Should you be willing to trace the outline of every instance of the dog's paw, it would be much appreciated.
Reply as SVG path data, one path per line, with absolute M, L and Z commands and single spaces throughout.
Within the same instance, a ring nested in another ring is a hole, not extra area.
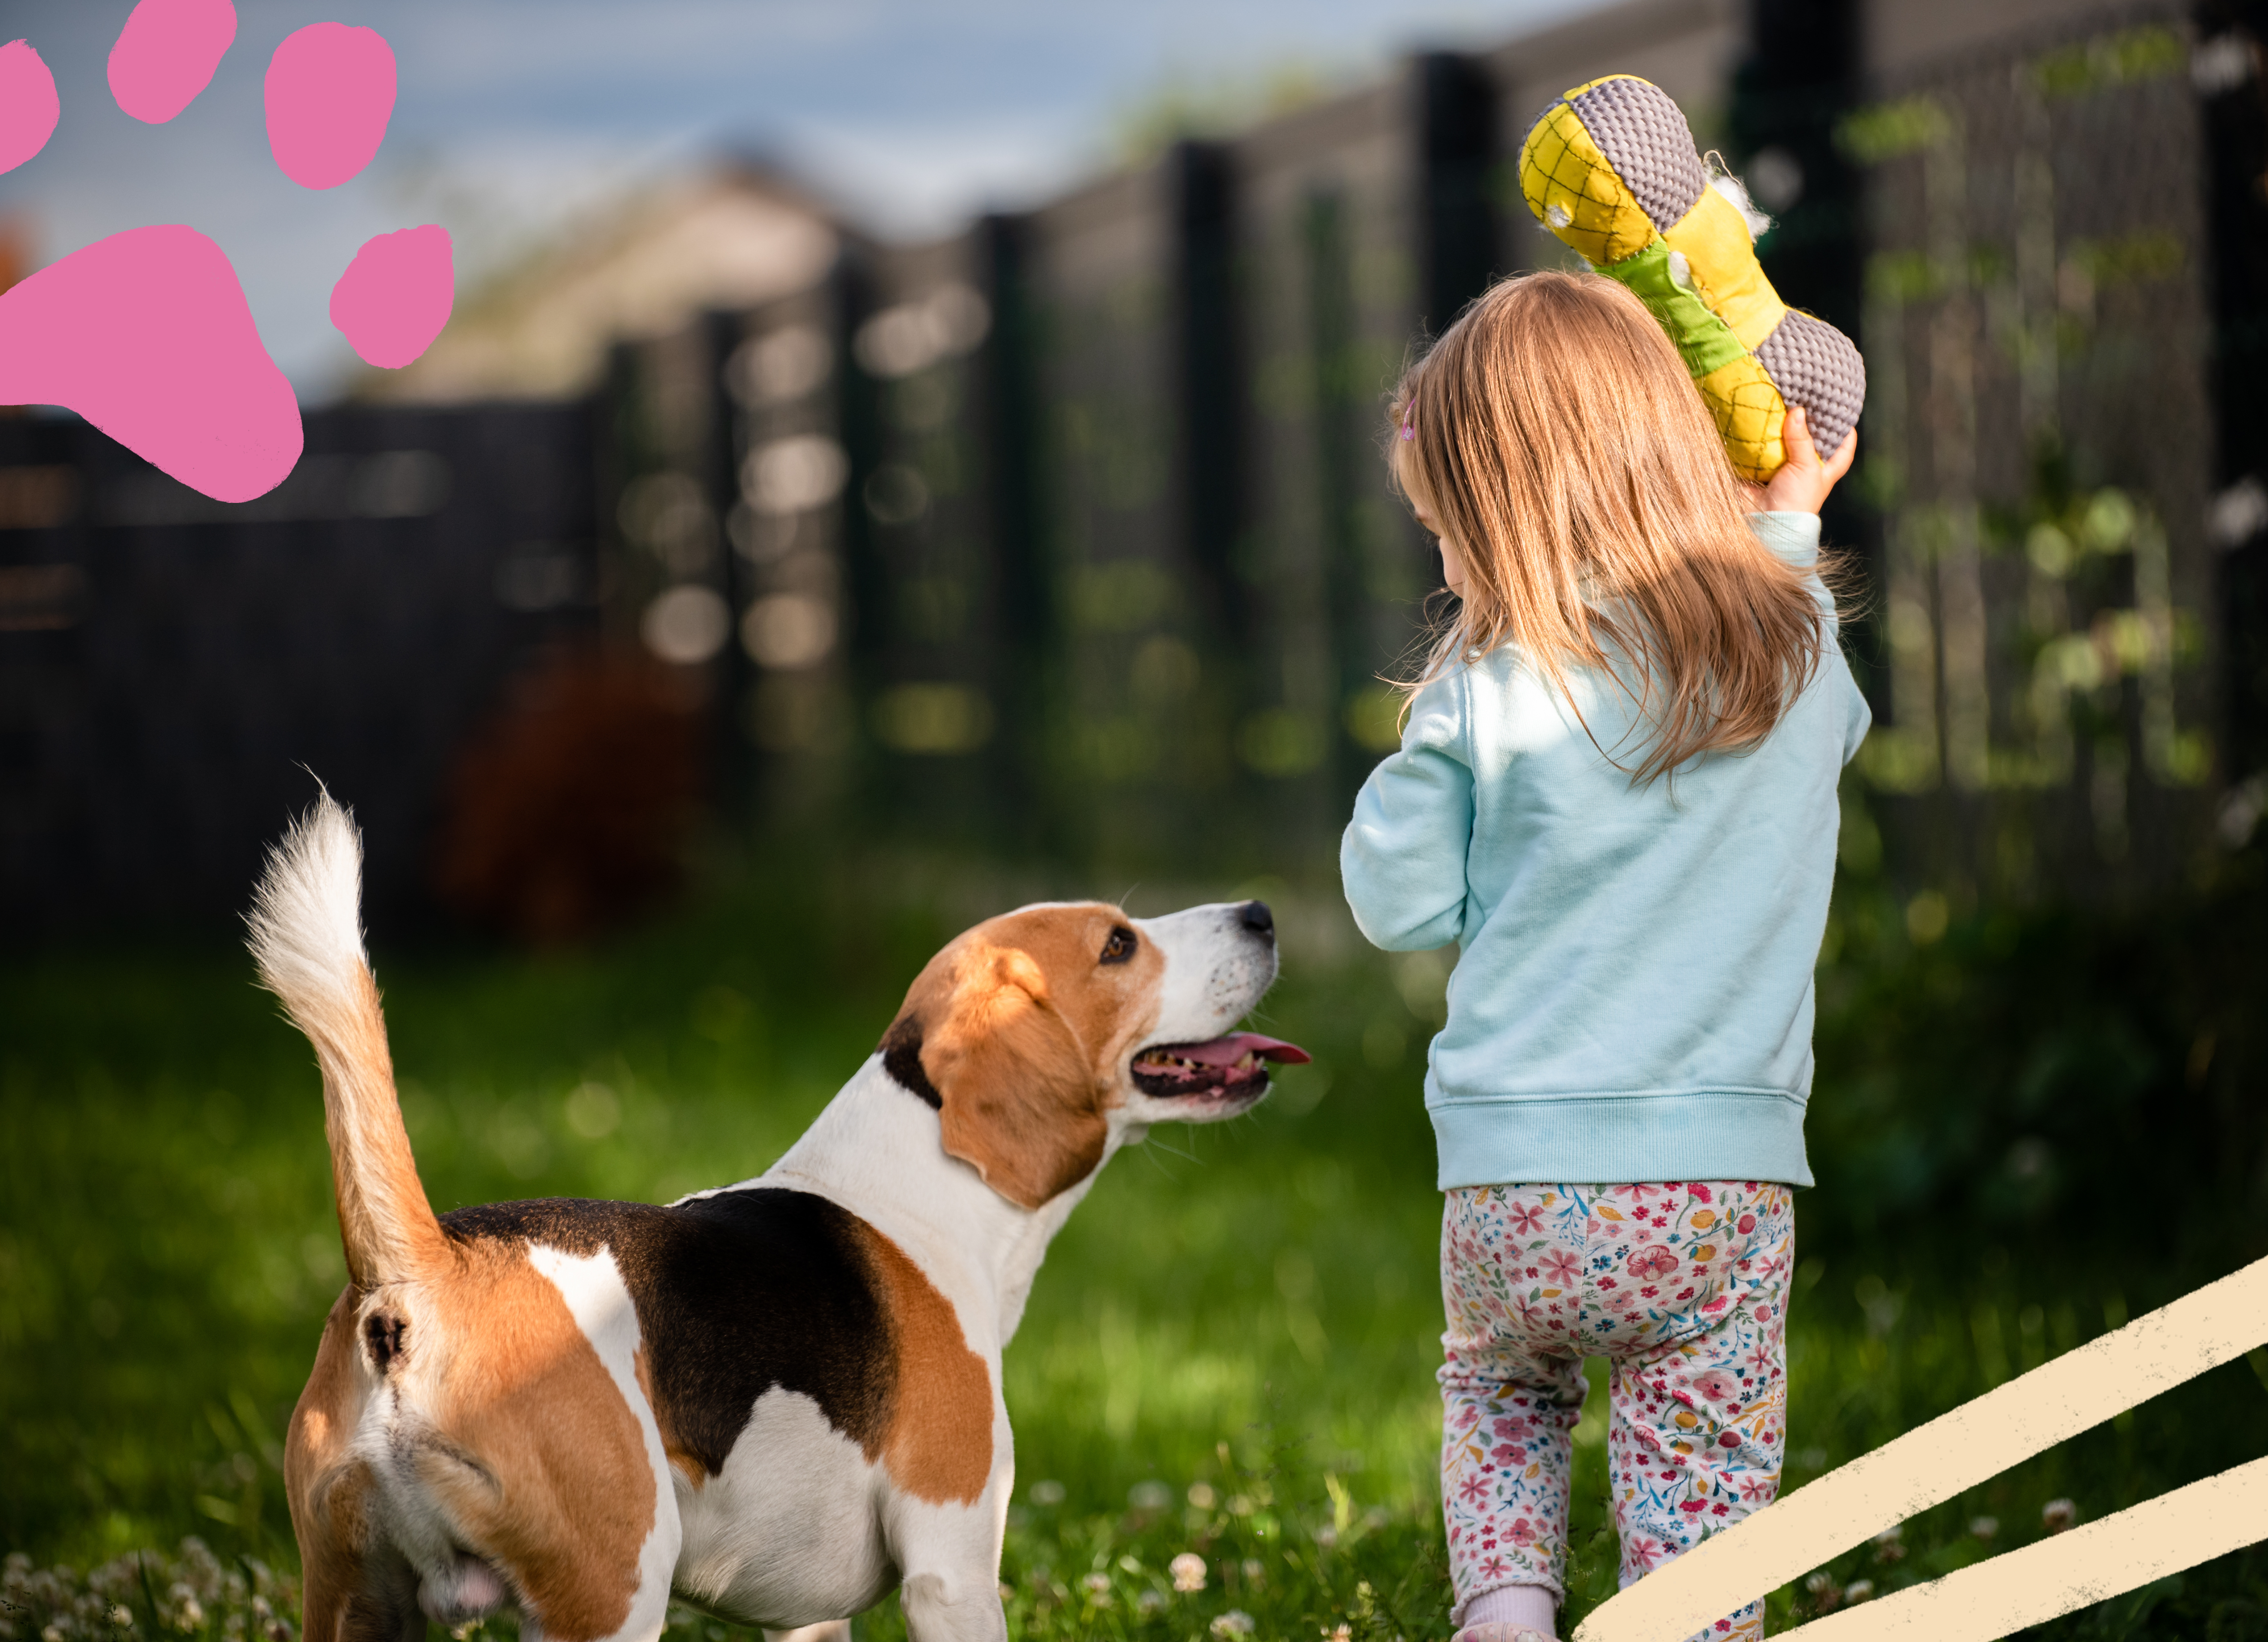
M 276 487 L 296 465 L 304 440 L 296 394 L 261 343 L 233 265 L 211 238 L 185 225 L 129 229 L 70 253 L 0 294 L 0 404 L 53 404 L 71 410 L 183 483 L 224 502 L 247 501 Z M 283 172 L 309 189 L 335 188 L 364 170 L 383 142 L 396 96 L 394 55 L 377 31 L 322 22 L 295 30 L 274 49 L 263 86 L 270 150 Z M 445 230 L 430 225 L 374 237 L 361 247 L 332 290 L 330 318 L 365 363 L 396 369 L 420 356 L 446 323 L 454 299 L 452 249 Z M 228 0 L 139 0 L 110 53 L 109 86 L 122 112 L 148 125 L 169 121 L 202 94 L 234 39 L 235 13 Z M 29 40 L 0 47 L 0 172 L 33 159 L 54 130 L 61 110 L 52 75 Z

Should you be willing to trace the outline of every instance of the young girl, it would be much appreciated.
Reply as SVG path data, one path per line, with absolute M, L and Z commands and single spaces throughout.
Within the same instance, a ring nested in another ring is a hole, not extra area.
M 1676 350 L 1635 295 L 1601 275 L 1536 273 L 1494 286 L 1403 377 L 1388 445 L 1396 481 L 1440 546 L 1455 609 L 1411 701 L 1402 747 L 1367 779 L 1341 847 L 1344 891 L 1363 933 L 1388 950 L 1460 945 L 1445 1027 L 1431 1045 L 1425 1086 L 1444 1192 L 1443 1496 L 1460 1642 L 1550 1638 L 1565 1584 L 1572 1446 L 1590 1354 L 1610 1360 L 1608 1460 L 1624 1585 L 1773 1499 L 1784 1442 L 1783 1321 L 1792 1258 L 1792 1188 L 1810 1185 L 1801 1129 L 1812 1072 L 1813 974 L 1829 900 L 1837 825 L 1837 781 L 1870 721 L 1836 642 L 1835 604 L 1817 575 L 1818 506 L 1851 463 L 1854 439 L 1823 464 L 1791 412 L 1787 464 L 1762 492 L 1743 490 Z M 1760 1602 L 1704 1634 L 1761 1638 Z

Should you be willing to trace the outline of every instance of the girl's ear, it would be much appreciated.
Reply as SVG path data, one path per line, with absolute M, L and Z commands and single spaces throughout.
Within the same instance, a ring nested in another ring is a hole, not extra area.
M 1074 1030 L 1051 1004 L 1046 973 L 1027 952 L 1012 947 L 983 947 L 966 954 L 951 992 L 932 1018 L 903 1017 L 885 1042 L 886 1064 L 898 1079 L 939 1106 L 945 1151 L 967 1162 L 1001 1196 L 1034 1210 L 1089 1175 L 1101 1162 L 1108 1138 L 1106 1092 Z M 902 1070 L 890 1057 L 905 1058 L 909 1039 L 914 1064 Z M 908 1079 L 909 1071 L 929 1087 L 925 1090 Z

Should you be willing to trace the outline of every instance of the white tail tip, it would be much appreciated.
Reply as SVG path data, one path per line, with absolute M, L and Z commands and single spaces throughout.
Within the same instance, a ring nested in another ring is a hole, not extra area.
M 288 1004 L 297 996 L 342 992 L 366 964 L 359 913 L 361 854 L 359 837 L 349 813 L 323 789 L 313 807 L 290 826 L 282 840 L 271 850 L 248 917 L 249 943 L 263 983 Z

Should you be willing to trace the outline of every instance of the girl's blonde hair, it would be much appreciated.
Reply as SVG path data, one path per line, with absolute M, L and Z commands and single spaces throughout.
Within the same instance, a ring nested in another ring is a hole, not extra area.
M 1634 704 L 1652 731 L 1631 779 L 1645 785 L 1706 751 L 1749 746 L 1766 737 L 1822 661 L 1821 612 L 1800 572 L 1764 548 L 1744 524 L 1748 507 L 1710 414 L 1673 343 L 1638 297 L 1618 282 L 1598 275 L 1539 272 L 1502 281 L 1476 299 L 1398 383 L 1387 442 L 1395 481 L 1462 555 L 1466 590 L 1408 690 L 1510 641 L 1563 693 L 1571 666 L 1608 668 L 1617 656 L 1635 664 Z

